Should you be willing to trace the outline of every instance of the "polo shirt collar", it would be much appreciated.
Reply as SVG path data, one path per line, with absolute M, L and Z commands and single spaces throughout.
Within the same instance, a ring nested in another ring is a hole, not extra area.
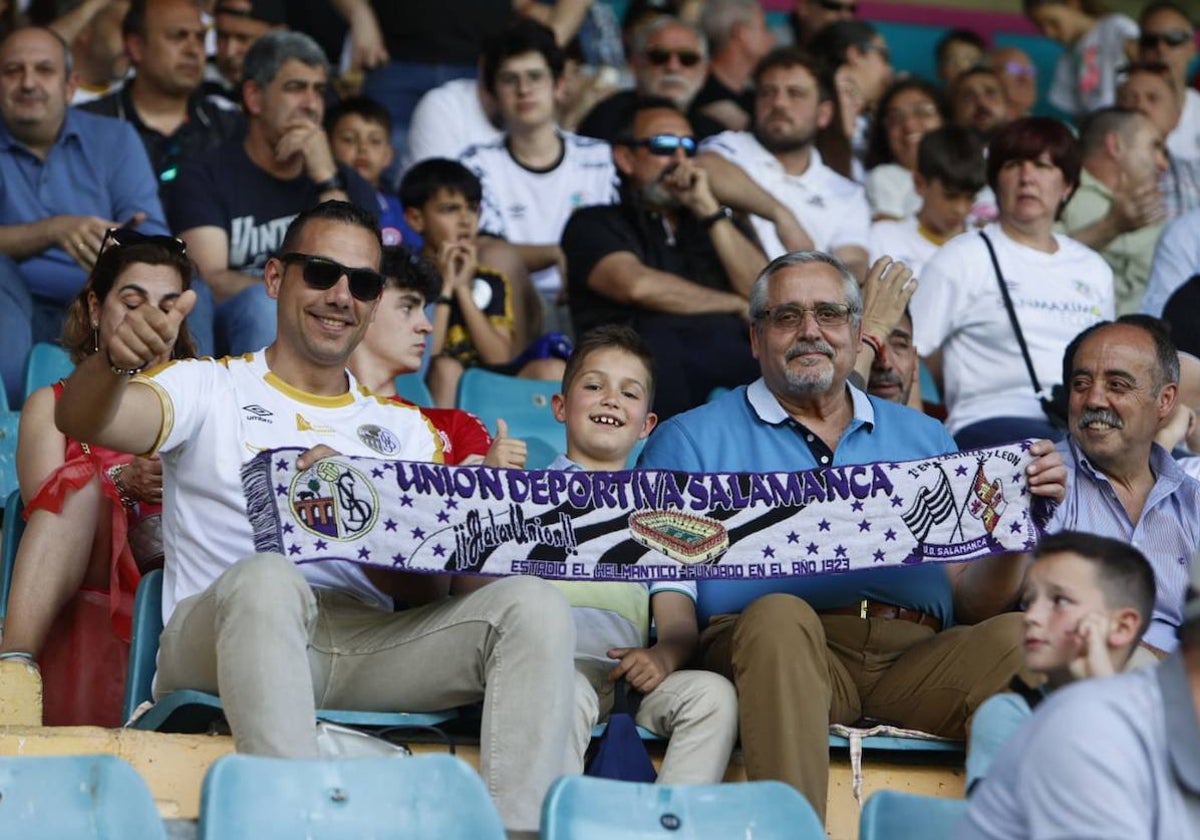
M 790 421 L 795 422 L 766 385 L 761 377 L 747 387 L 746 397 L 752 409 L 762 422 L 772 425 L 778 425 Z M 866 394 L 847 382 L 846 386 L 852 399 L 853 417 L 846 431 L 861 425 L 874 426 L 874 408 Z
M 1157 667 L 1157 677 L 1163 701 L 1165 729 L 1168 735 L 1167 748 L 1170 765 L 1181 786 L 1195 795 L 1200 793 L 1200 722 L 1198 722 L 1186 665 L 1181 651 L 1177 651 Z

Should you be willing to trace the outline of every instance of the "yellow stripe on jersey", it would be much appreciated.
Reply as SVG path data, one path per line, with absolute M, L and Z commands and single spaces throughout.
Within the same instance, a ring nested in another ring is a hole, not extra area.
M 333 408 L 348 406 L 354 404 L 354 395 L 348 390 L 342 394 L 334 396 L 323 396 L 311 394 L 301 390 L 289 384 L 272 372 L 268 372 L 264 377 L 264 381 L 269 385 L 295 401 L 316 407 Z

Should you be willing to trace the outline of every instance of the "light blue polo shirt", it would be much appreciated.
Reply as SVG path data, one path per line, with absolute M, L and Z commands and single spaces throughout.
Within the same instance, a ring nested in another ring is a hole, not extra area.
M 740 387 L 721 398 L 666 421 L 651 435 L 639 461 L 639 467 L 697 472 L 741 472 L 800 471 L 824 467 L 919 459 L 957 451 L 954 442 L 941 423 L 909 408 L 877 399 L 847 384 L 853 403 L 853 418 L 836 446 L 831 464 L 820 464 L 809 446 L 811 435 L 784 410 L 761 378 L 748 386 Z M 702 580 L 698 587 L 698 613 L 704 624 L 714 615 L 740 612 L 751 602 L 766 594 L 781 592 L 802 596 L 816 610 L 850 605 L 864 598 L 924 611 L 940 619 L 944 627 L 953 623 L 952 591 L 944 567 L 933 563 L 841 574 L 759 580 Z M 783 555 L 780 561 L 803 560 L 800 544 L 794 557 Z

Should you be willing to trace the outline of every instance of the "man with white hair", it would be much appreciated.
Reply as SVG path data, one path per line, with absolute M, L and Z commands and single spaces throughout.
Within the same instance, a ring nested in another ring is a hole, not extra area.
M 774 46 L 774 36 L 768 28 L 763 10 L 758 0 L 708 0 L 702 12 L 701 25 L 710 46 L 710 60 L 708 78 L 693 102 L 693 107 L 732 130 L 744 130 L 749 127 L 754 112 L 753 73 L 758 63 Z

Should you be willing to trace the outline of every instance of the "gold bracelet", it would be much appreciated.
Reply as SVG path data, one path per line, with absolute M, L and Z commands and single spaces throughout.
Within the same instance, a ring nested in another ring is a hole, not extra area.
M 137 504 L 137 500 L 130 496 L 121 483 L 120 478 L 128 466 L 128 463 L 112 466 L 106 470 L 106 474 L 117 491 L 120 500 L 123 506 L 127 509 L 131 509 Z

